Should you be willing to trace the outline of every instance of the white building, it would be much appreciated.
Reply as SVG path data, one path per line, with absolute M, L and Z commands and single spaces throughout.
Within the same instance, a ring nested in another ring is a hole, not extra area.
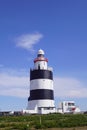
M 64 102 L 60 102 L 58 107 L 58 111 L 56 112 L 61 113 L 80 113 L 82 111 L 78 108 L 80 107 L 77 107 L 74 101 L 62 101 Z
M 34 68 L 32 69 L 30 69 L 30 95 L 28 99 L 28 104 L 27 111 L 25 112 L 31 113 L 35 113 L 44 114 L 53 113 L 55 112 L 54 97 L 53 79 L 53 75 L 52 68 L 50 67 L 48 67 L 48 59 L 44 57 L 44 51 L 40 49 L 38 52 L 37 56 L 38 57 L 34 59 Z

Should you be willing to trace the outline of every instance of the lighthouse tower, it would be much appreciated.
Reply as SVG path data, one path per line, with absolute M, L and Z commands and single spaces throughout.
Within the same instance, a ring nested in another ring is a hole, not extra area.
M 37 54 L 37 58 L 34 59 L 34 68 L 32 69 L 30 69 L 30 95 L 28 99 L 28 105 L 27 110 L 28 108 L 29 113 L 37 113 L 42 114 L 53 113 L 55 112 L 54 97 L 53 79 L 53 75 L 52 68 L 50 67 L 48 67 L 48 59 L 44 57 L 44 51 L 40 49 Z

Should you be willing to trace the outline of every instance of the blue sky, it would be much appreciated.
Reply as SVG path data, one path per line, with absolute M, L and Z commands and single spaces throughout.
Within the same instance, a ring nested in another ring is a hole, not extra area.
M 56 107 L 60 101 L 65 100 L 75 100 L 76 104 L 83 110 L 87 110 L 87 0 L 7 0 L 0 0 L 0 110 L 21 110 L 27 108 L 27 100 L 29 93 L 29 70 L 33 65 L 33 59 L 36 57 L 38 49 L 42 48 L 45 52 L 45 56 L 48 58 L 49 62 L 48 61 L 49 66 L 53 67 L 54 77 L 54 87 L 55 101 Z

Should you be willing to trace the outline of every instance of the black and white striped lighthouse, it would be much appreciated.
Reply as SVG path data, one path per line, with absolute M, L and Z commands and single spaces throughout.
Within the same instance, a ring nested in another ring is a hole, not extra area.
M 51 67 L 48 67 L 48 59 L 44 57 L 44 51 L 40 49 L 38 52 L 37 56 L 38 57 L 34 59 L 34 68 L 32 69 L 30 69 L 30 95 L 28 99 L 28 109 L 30 112 L 31 113 L 38 113 L 42 114 L 51 113 L 55 112 L 54 97 L 53 81 L 53 72 Z

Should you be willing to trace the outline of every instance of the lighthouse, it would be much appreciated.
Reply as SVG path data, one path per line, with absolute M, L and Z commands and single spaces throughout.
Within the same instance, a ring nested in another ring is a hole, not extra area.
M 29 112 L 30 113 L 44 114 L 53 113 L 55 112 L 54 98 L 54 94 L 53 79 L 53 72 L 52 67 L 48 67 L 48 60 L 49 59 L 45 58 L 44 54 L 45 54 L 43 50 L 42 49 L 38 50 L 37 55 L 37 56 L 34 60 L 34 66 L 31 70 L 30 68 L 30 96 L 28 98 L 28 105 L 27 109 Z

